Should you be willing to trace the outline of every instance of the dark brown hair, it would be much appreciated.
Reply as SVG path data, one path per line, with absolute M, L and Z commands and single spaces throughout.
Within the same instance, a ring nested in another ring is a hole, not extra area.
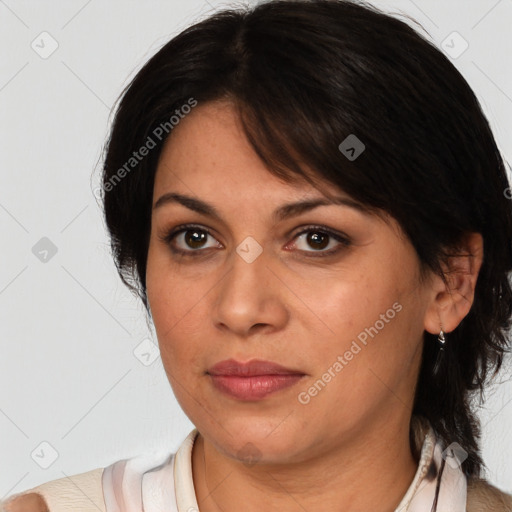
M 162 145 L 172 133 L 171 116 L 185 113 L 183 105 L 223 99 L 231 101 L 239 113 L 247 138 L 270 172 L 287 179 L 307 175 L 306 166 L 371 209 L 394 216 L 417 251 L 422 267 L 443 275 L 440 264 L 456 249 L 463 233 L 480 232 L 484 240 L 484 257 L 472 308 L 455 331 L 447 335 L 444 364 L 436 378 L 431 371 L 436 355 L 436 336 L 426 333 L 413 413 L 426 417 L 447 446 L 456 440 L 469 454 L 463 464 L 464 474 L 479 476 L 482 464 L 479 447 L 480 428 L 474 401 L 474 391 L 483 391 L 489 373 L 499 371 L 506 350 L 512 312 L 512 293 L 508 277 L 512 262 L 512 216 L 510 200 L 505 197 L 508 185 L 504 163 L 476 96 L 453 64 L 436 46 L 405 23 L 360 0 L 276 0 L 254 6 L 221 11 L 186 29 L 162 47 L 142 68 L 121 95 L 105 153 L 103 179 L 104 211 L 115 262 L 123 282 L 141 298 L 149 315 L 145 279 L 154 177 Z M 365 151 L 351 161 L 337 147 L 352 133 L 365 144 Z M 133 153 L 152 140 L 152 149 L 134 165 L 126 166 Z

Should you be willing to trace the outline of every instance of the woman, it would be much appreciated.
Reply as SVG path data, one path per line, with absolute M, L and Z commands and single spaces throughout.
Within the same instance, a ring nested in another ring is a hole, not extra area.
M 176 452 L 145 455 L 31 489 L 4 504 L 4 510 L 198 511 L 265 510 L 367 510 L 417 512 L 512 511 L 512 497 L 483 479 L 479 423 L 471 399 L 501 367 L 512 313 L 512 292 L 508 279 L 512 264 L 512 218 L 505 167 L 488 124 L 470 87 L 447 58 L 406 24 L 367 5 L 338 0 L 276 0 L 248 9 L 222 11 L 176 36 L 145 65 L 121 97 L 106 150 L 103 179 L 105 216 L 120 277 L 141 298 L 154 324 L 166 373 L 180 406 L 196 427 Z

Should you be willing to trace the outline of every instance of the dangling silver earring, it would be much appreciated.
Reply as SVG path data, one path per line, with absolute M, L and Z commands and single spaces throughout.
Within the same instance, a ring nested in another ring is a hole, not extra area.
M 442 363 L 444 359 L 444 352 L 445 352 L 444 348 L 446 341 L 445 334 L 441 327 L 440 332 L 438 336 L 438 348 L 435 365 L 434 364 L 433 372 L 434 376 L 437 376 Z

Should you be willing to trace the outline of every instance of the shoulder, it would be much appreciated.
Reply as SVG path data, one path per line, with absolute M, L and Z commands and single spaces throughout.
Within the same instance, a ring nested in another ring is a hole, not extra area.
M 103 467 L 86 472 L 47 482 L 21 493 L 15 495 L 0 503 L 0 512 L 97 512 L 106 512 L 103 496 L 102 481 Z
M 512 512 L 512 495 L 505 493 L 494 486 L 484 479 L 470 477 L 467 481 L 467 512 Z
M 0 503 L 0 512 L 48 512 L 48 508 L 44 499 L 39 493 L 29 492 L 17 496 L 10 499 L 5 502 Z

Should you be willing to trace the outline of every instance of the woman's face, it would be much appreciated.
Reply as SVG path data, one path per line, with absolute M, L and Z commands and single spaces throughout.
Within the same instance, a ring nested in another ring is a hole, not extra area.
M 247 142 L 229 104 L 213 103 L 197 106 L 174 130 L 161 155 L 154 186 L 151 233 L 147 265 L 147 293 L 159 343 L 162 361 L 178 402 L 202 435 L 226 456 L 243 459 L 249 446 L 261 461 L 299 461 L 340 447 L 380 424 L 394 429 L 408 423 L 420 364 L 422 340 L 431 292 L 428 283 L 420 281 L 418 256 L 393 219 L 374 217 L 348 204 L 330 204 L 308 209 L 289 209 L 287 216 L 274 216 L 285 204 L 327 198 L 308 182 L 285 183 L 269 173 Z M 229 359 L 245 362 L 254 359 L 268 360 L 304 374 L 289 386 L 257 399 L 236 398 L 217 389 L 208 370 L 216 363 Z M 197 203 L 185 205 L 179 200 L 159 201 L 163 195 L 172 193 L 193 198 Z M 164 237 L 185 224 L 193 224 L 166 242 Z M 217 213 L 217 217 L 192 207 L 200 202 Z M 350 200 L 346 195 L 325 183 L 331 194 Z

